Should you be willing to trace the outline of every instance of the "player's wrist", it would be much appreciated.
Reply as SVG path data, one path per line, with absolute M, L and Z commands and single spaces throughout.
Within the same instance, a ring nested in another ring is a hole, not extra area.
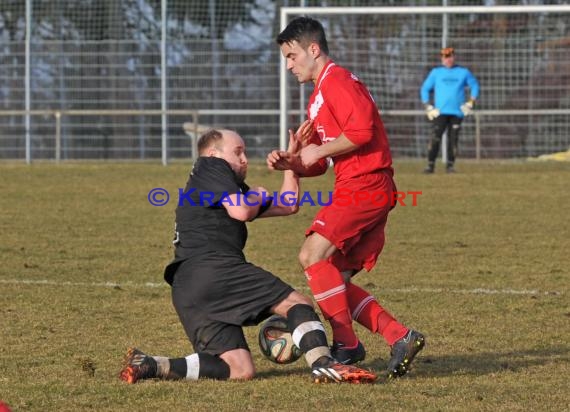
M 319 145 L 316 151 L 318 159 L 316 160 L 318 161 L 332 155 L 327 152 L 327 150 L 329 148 L 324 147 L 324 145 Z
M 290 169 L 284 171 L 284 176 L 286 179 L 290 179 L 298 182 L 299 180 L 299 176 L 297 172 L 294 170 Z

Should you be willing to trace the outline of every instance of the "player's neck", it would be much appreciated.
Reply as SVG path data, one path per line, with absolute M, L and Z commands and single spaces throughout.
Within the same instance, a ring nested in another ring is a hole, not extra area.
M 323 55 L 316 60 L 317 65 L 315 71 L 316 74 L 313 79 L 313 83 L 316 84 L 326 66 L 332 61 L 329 56 Z

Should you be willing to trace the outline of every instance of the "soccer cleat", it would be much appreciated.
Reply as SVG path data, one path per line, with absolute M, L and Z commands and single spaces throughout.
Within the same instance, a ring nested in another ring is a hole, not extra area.
M 334 342 L 330 349 L 332 357 L 340 363 L 345 365 L 352 364 L 359 362 L 365 359 L 366 353 L 365 349 L 362 343 L 359 341 L 357 346 L 351 349 L 345 348 L 345 345 L 339 342 Z
M 328 366 L 313 367 L 312 372 L 312 378 L 314 383 L 353 383 L 357 384 L 362 383 L 372 383 L 377 380 L 377 375 L 369 371 L 350 365 L 346 365 L 333 361 Z
M 405 375 L 410 369 L 412 361 L 420 350 L 422 350 L 425 344 L 425 337 L 420 333 L 410 329 L 404 337 L 392 345 L 391 350 L 391 357 L 388 363 L 387 378 L 392 379 Z
M 446 168 L 446 172 L 449 174 L 456 173 L 456 171 L 454 167 L 453 166 L 449 166 Z
M 157 365 L 154 359 L 136 348 L 129 348 L 126 355 L 123 368 L 119 374 L 120 379 L 130 384 L 133 384 L 142 379 L 147 379 L 156 377 L 157 371 Z
M 434 172 L 434 168 L 429 166 L 427 167 L 423 170 L 424 175 L 425 174 L 433 174 Z

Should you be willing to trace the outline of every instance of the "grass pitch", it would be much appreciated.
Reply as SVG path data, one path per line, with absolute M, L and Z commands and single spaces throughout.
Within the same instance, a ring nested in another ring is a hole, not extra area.
M 177 190 L 185 185 L 190 166 L 180 163 L 165 167 L 154 164 L 0 164 L 0 183 L 0 289 L 0 398 L 16 411 L 117 411 L 156 410 L 229 411 L 462 410 L 570 410 L 567 379 L 570 374 L 570 233 L 569 202 L 570 163 L 459 163 L 459 174 L 421 175 L 422 162 L 396 162 L 396 178 L 400 191 L 421 191 L 417 206 L 396 207 L 389 220 L 386 246 L 374 271 L 358 275 L 355 281 L 370 290 L 400 321 L 425 333 L 428 342 L 409 375 L 393 384 L 359 385 L 311 385 L 308 369 L 302 360 L 289 366 L 276 366 L 262 359 L 256 341 L 257 328 L 246 329 L 258 369 L 258 378 L 249 382 L 145 382 L 129 386 L 117 379 L 124 351 L 132 344 L 152 354 L 183 356 L 192 352 L 170 302 L 169 288 L 162 282 L 162 270 L 173 254 L 171 243 Z M 249 224 L 250 236 L 246 253 L 251 261 L 268 269 L 308 293 L 296 256 L 316 207 L 304 206 L 297 216 L 261 220 Z M 381 372 L 385 367 L 390 351 L 382 339 L 356 327 L 369 353 L 362 366 Z M 278 190 L 281 176 L 257 164 L 250 167 L 248 183 Z M 151 207 L 146 195 L 154 187 L 166 188 L 171 194 L 170 204 L 162 207 Z M 302 180 L 302 190 L 330 190 L 333 176 Z

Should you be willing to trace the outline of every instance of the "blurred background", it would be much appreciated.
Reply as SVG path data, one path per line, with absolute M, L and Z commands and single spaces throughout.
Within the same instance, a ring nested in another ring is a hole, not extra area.
M 0 159 L 32 161 L 42 159 L 59 160 L 99 159 L 168 161 L 193 157 L 192 138 L 209 126 L 223 126 L 235 129 L 248 141 L 250 157 L 263 157 L 270 150 L 279 146 L 280 52 L 274 40 L 280 29 L 281 7 L 320 7 L 324 12 L 310 14 L 324 23 L 333 59 L 358 75 L 368 86 L 382 112 L 395 157 L 424 158 L 430 131 L 419 97 L 420 84 L 431 68 L 439 64 L 439 48 L 452 45 L 456 50 L 456 63 L 469 67 L 481 83 L 481 95 L 474 116 L 464 122 L 460 145 L 460 157 L 489 159 L 522 158 L 569 149 L 570 138 L 570 13 L 546 11 L 483 13 L 460 12 L 421 14 L 421 6 L 483 6 L 491 9 L 500 6 L 562 6 L 566 1 L 380 0 L 376 1 L 224 0 L 0 0 Z M 287 125 L 293 128 L 301 122 L 312 85 L 300 87 L 292 76 L 287 76 Z M 329 7 L 367 7 L 391 7 L 398 14 L 326 14 Z

